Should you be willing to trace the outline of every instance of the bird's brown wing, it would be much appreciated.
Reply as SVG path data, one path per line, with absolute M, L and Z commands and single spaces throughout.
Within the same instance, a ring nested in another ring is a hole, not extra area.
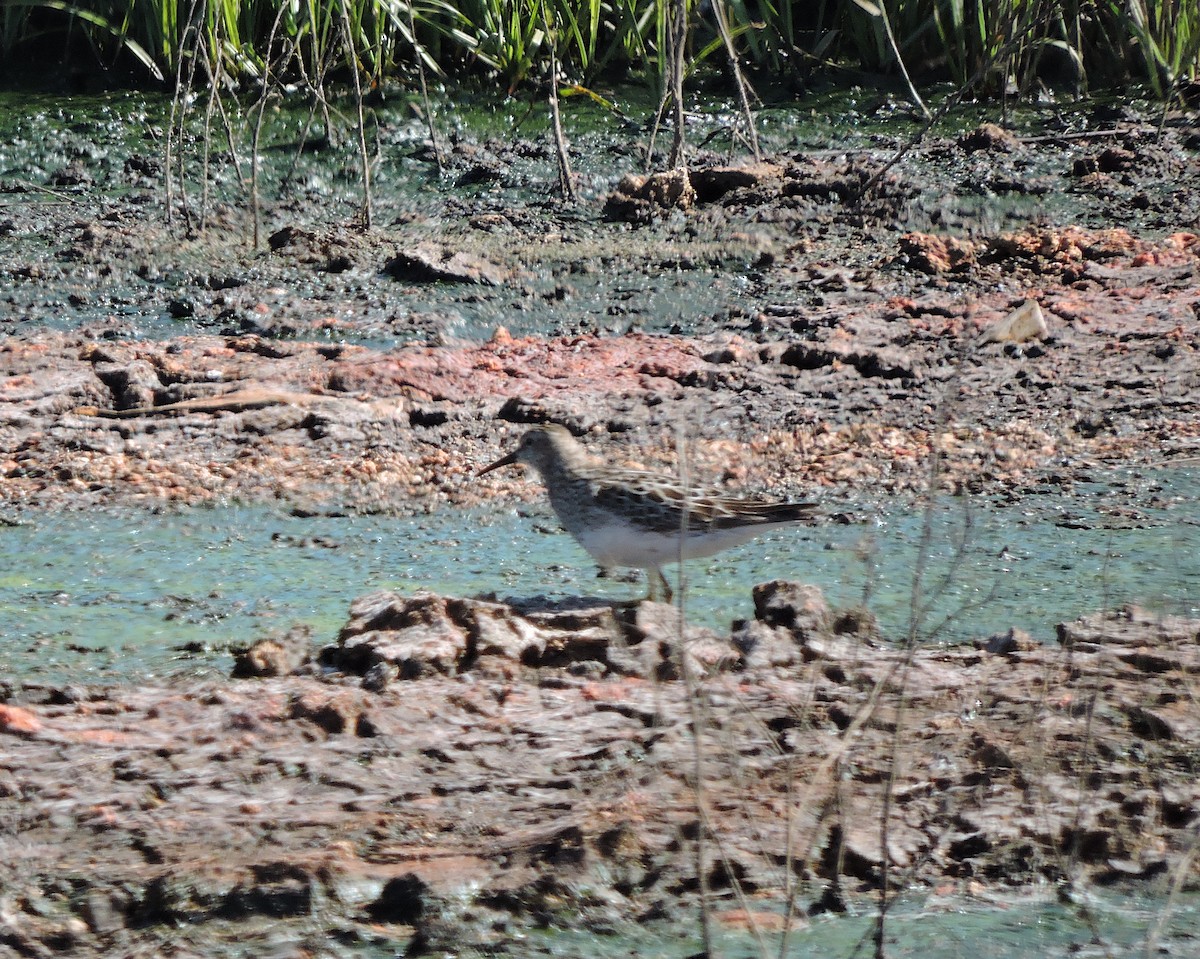
M 751 525 L 807 521 L 812 518 L 817 504 L 775 502 L 732 496 L 709 487 L 692 486 L 684 487 L 656 474 L 630 470 L 606 470 L 590 479 L 590 483 L 597 506 L 617 512 L 636 514 L 646 528 L 666 532 L 680 529 L 684 522 L 695 528 L 725 528 Z

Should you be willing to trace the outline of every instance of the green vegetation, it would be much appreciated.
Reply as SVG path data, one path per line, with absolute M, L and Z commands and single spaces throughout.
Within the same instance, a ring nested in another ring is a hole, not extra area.
M 352 73 L 371 84 L 414 73 L 419 59 L 427 73 L 495 79 L 507 90 L 549 79 L 552 54 L 562 80 L 588 87 L 603 79 L 641 77 L 658 86 L 668 74 L 672 9 L 687 9 L 687 54 L 691 65 L 733 43 L 743 69 L 769 76 L 804 78 L 818 70 L 848 69 L 911 76 L 914 82 L 943 79 L 993 94 L 1031 91 L 1042 77 L 1076 88 L 1142 82 L 1164 99 L 1200 72 L 1200 7 L 1192 0 L 713 0 L 5 0 L 0 6 L 0 61 L 11 65 L 69 57 L 74 70 L 83 60 L 100 72 L 118 66 L 131 76 L 176 85 L 203 57 L 208 74 L 236 84 L 259 82 L 281 55 L 287 60 L 290 82 L 311 83 L 318 76 Z

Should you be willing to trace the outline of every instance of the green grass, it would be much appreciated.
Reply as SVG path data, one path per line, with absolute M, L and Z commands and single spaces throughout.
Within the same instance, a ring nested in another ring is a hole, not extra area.
M 419 56 L 427 72 L 457 77 L 475 76 L 498 81 L 505 91 L 548 82 L 551 36 L 561 72 L 556 81 L 589 87 L 603 80 L 643 79 L 656 86 L 664 74 L 665 27 L 670 6 L 684 4 L 688 10 L 690 63 L 721 49 L 715 17 L 722 10 L 743 69 L 767 77 L 806 76 L 819 69 L 848 69 L 900 75 L 903 65 L 918 83 L 947 78 L 961 85 L 973 79 L 985 93 L 1033 89 L 1046 53 L 1070 65 L 1078 81 L 1101 86 L 1142 82 L 1163 98 L 1200 72 L 1200 7 L 1192 0 L 711 0 L 382 0 L 6 0 L 0 7 L 0 59 L 7 63 L 46 62 L 45 54 L 69 50 L 75 67 L 89 56 L 98 72 L 118 65 L 137 82 L 173 84 L 197 57 L 207 60 L 210 70 L 240 84 L 254 84 L 286 48 L 294 82 L 354 70 L 371 85 L 410 75 Z

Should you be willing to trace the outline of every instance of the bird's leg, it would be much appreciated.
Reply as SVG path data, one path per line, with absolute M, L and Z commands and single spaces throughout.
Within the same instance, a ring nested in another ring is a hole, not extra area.
M 649 594 L 647 598 L 650 601 L 654 601 L 659 588 L 661 588 L 663 596 L 663 602 L 670 604 L 673 599 L 673 591 L 669 583 L 659 567 L 652 567 L 647 570 L 647 574 L 649 582 Z

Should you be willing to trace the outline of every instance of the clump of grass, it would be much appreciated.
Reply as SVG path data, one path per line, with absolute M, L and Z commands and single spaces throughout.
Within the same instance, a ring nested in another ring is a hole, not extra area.
M 230 81 L 250 85 L 261 80 L 274 42 L 292 45 L 311 76 L 318 62 L 361 74 L 368 86 L 412 73 L 417 63 L 435 74 L 496 76 L 507 91 L 551 78 L 549 34 L 555 37 L 553 58 L 565 76 L 587 87 L 603 78 L 663 84 L 671 51 L 671 25 L 677 9 L 683 14 L 690 68 L 723 47 L 734 47 L 735 64 L 766 76 L 801 75 L 821 66 L 900 74 L 910 70 L 914 84 L 942 76 L 961 83 L 987 65 L 989 92 L 1027 91 L 1048 56 L 1069 64 L 1077 79 L 1142 80 L 1163 98 L 1200 71 L 1200 7 L 1175 0 L 1067 0 L 829 0 L 806 6 L 786 0 L 732 0 L 703 4 L 696 0 L 237 0 L 21 0 L 8 0 L 0 10 L 0 56 L 12 64 L 83 39 L 99 72 L 120 64 L 151 82 L 171 83 L 183 61 L 197 56 L 200 36 Z

